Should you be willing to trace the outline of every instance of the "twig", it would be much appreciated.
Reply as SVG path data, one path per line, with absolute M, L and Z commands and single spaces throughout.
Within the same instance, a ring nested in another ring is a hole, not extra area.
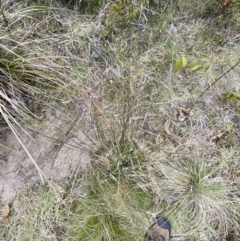
M 188 115 L 190 112 L 196 104 L 201 97 L 214 85 L 220 80 L 227 74 L 232 70 L 239 64 L 240 64 L 240 58 L 237 63 L 232 66 L 225 72 L 219 77 L 211 84 L 201 93 L 195 101 L 190 109 L 189 108 Z

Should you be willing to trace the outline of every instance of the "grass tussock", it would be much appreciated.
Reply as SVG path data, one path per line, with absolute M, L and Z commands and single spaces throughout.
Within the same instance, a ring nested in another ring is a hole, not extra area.
M 51 100 L 59 106 L 64 103 L 70 114 L 81 103 L 88 112 L 88 122 L 82 125 L 93 146 L 89 151 L 92 161 L 88 170 L 78 172 L 60 188 L 40 186 L 38 190 L 26 193 L 13 202 L 11 214 L 0 231 L 5 240 L 92 240 L 96 241 L 129 240 L 143 240 L 145 232 L 153 221 L 152 215 L 160 214 L 167 217 L 171 222 L 173 240 L 229 240 L 239 240 L 240 221 L 239 164 L 239 94 L 240 86 L 238 81 L 240 70 L 238 66 L 211 88 L 199 99 L 202 92 L 219 76 L 237 61 L 239 54 L 238 35 L 234 35 L 238 26 L 229 20 L 239 20 L 239 14 L 234 10 L 239 4 L 229 1 L 228 15 L 222 11 L 217 0 L 212 6 L 208 1 L 195 1 L 194 4 L 187 1 L 175 3 L 161 4 L 156 1 L 120 1 L 105 3 L 98 1 L 100 10 L 84 16 L 59 8 L 34 6 L 6 15 L 10 19 L 17 16 L 19 20 L 6 27 L 1 41 L 1 89 L 1 112 L 3 118 L 15 118 L 31 114 L 33 107 L 39 103 Z M 232 27 L 227 30 L 211 22 L 211 17 L 217 23 L 221 17 Z M 9 30 L 16 37 L 11 46 L 5 45 Z M 86 13 L 93 2 L 82 1 L 79 5 L 87 8 L 80 13 Z M 182 108 L 192 108 L 192 114 L 185 114 L 180 118 Z M 176 62 L 183 59 L 185 63 L 176 72 Z M 207 27 L 217 31 L 206 32 Z M 11 227 L 11 233 L 6 232 Z
M 33 5 L 24 7 L 16 3 L 10 8 L 6 2 L 3 9 L 5 24 L 5 28 L 1 28 L 1 37 L 0 41 L 1 55 L 1 62 L 0 66 L 1 70 L 1 118 L 6 118 L 12 121 L 20 117 L 26 120 L 35 116 L 33 115 L 38 113 L 38 109 L 43 107 L 45 102 L 57 101 L 61 105 L 71 94 L 73 97 L 75 90 L 71 87 L 74 81 L 70 72 L 70 66 L 75 65 L 79 58 L 75 56 L 73 58 L 71 52 L 75 49 L 80 52 L 81 46 L 76 46 L 76 39 L 82 36 L 74 36 L 73 32 L 67 30 L 74 22 L 69 23 L 68 12 L 52 7 Z M 92 30 L 85 24 L 84 32 L 86 33 L 85 38 L 87 37 L 87 32 Z M 81 26 L 81 22 L 75 28 L 75 32 Z
M 180 156 L 175 153 L 164 160 L 156 160 L 152 166 L 148 179 L 142 181 L 146 187 L 152 190 L 156 196 L 156 205 L 157 209 L 162 210 L 172 218 L 172 222 L 176 225 L 176 229 L 185 237 L 183 230 L 187 230 L 187 236 L 196 237 L 201 233 L 205 233 L 210 240 L 222 240 L 230 233 L 237 233 L 236 227 L 238 226 L 238 212 L 239 194 L 236 182 L 229 179 L 221 173 L 221 168 L 209 164 L 213 162 L 212 158 L 208 156 L 199 156 L 195 153 L 188 156 Z M 157 174 L 154 170 L 158 170 Z M 179 226 L 181 230 L 178 230 Z

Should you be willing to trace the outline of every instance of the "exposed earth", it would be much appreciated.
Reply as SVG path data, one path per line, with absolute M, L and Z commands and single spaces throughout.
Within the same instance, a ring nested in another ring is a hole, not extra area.
M 69 177 L 77 170 L 81 168 L 86 168 L 90 161 L 89 155 L 82 149 L 76 145 L 76 141 L 85 145 L 89 142 L 80 129 L 74 132 L 74 136 L 69 134 L 72 129 L 72 126 L 68 124 L 63 129 L 63 125 L 57 116 L 51 116 L 39 127 L 37 127 L 38 133 L 29 131 L 28 134 L 22 130 L 21 133 L 20 138 L 23 144 L 29 152 L 33 159 L 37 163 L 38 167 L 34 165 L 32 160 L 26 152 L 21 144 L 17 139 L 13 132 L 9 129 L 4 130 L 1 135 L 0 158 L 0 200 L 4 203 L 8 203 L 12 201 L 16 195 L 20 194 L 27 188 L 42 181 L 40 176 L 41 176 L 37 169 L 39 167 L 43 176 L 44 182 L 49 181 L 60 181 Z M 63 134 L 59 136 L 60 130 Z

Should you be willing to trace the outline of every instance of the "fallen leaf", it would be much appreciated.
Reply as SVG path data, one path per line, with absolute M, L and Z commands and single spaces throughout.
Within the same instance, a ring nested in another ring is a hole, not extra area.
M 194 114 L 192 109 L 190 108 L 180 108 L 181 111 L 186 115 L 188 115 L 193 116 Z
M 209 143 L 216 144 L 221 140 L 223 140 L 227 139 L 227 138 L 230 133 L 229 131 L 220 130 L 220 131 L 217 132 L 217 133 L 210 137 L 209 142 Z
M 165 133 L 169 135 L 173 135 L 169 129 L 169 127 L 170 121 L 166 121 L 166 123 L 164 125 L 164 131 L 167 132 Z
M 173 134 L 169 129 L 169 127 L 170 121 L 166 121 L 166 123 L 164 125 L 164 130 L 169 137 L 167 140 L 168 143 L 173 145 L 176 146 L 179 144 L 179 137 Z
M 178 108 L 178 110 L 177 117 L 180 122 L 182 122 L 190 116 L 193 116 L 194 114 L 193 110 L 190 108 Z
M 10 212 L 10 208 L 8 203 L 6 204 L 5 204 L 3 208 L 2 213 L 3 218 L 9 217 L 8 216 Z

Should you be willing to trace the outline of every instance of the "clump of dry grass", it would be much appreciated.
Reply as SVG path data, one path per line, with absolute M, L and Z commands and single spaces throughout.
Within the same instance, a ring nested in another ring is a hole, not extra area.
M 238 205 L 239 201 L 238 181 L 229 179 L 229 177 L 222 174 L 222 168 L 215 163 L 217 157 L 205 156 L 204 154 L 198 155 L 196 150 L 190 151 L 188 155 L 184 156 L 185 148 L 182 147 L 169 155 L 161 156 L 155 155 L 152 164 L 145 167 L 148 172 L 148 178 L 147 173 L 135 176 L 143 177 L 141 182 L 143 186 L 153 191 L 156 197 L 155 206 L 156 210 L 162 210 L 169 216 L 175 230 L 175 234 L 183 239 L 193 237 L 197 240 L 201 237 L 197 236 L 203 233 L 211 240 L 222 240 L 232 232 L 238 235 L 239 223 L 239 209 Z M 222 162 L 227 161 L 221 159 Z M 180 151 L 180 156 L 177 152 Z

